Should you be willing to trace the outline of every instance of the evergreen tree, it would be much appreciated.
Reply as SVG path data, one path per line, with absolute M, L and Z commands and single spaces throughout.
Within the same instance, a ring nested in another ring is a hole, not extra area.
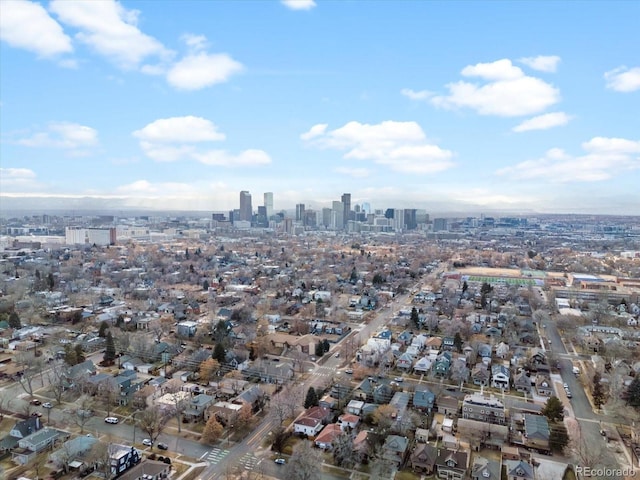
M 226 350 L 223 344 L 221 343 L 216 343 L 212 354 L 212 358 L 216 359 L 220 364 L 222 364 L 226 363 Z
M 315 346 L 315 355 L 318 357 L 320 357 L 324 355 L 324 347 L 323 342 L 318 342 Z
M 115 361 L 116 355 L 116 349 L 114 340 L 110 331 L 108 331 L 106 337 L 105 347 L 105 352 L 102 360 L 106 363 L 110 363 Z
M 350 276 L 350 281 L 353 285 L 354 284 L 357 282 L 358 277 L 357 272 L 355 267 L 353 267 Z
M 15 311 L 12 311 L 9 316 L 8 321 L 10 327 L 15 329 L 19 329 L 22 327 L 20 319 L 18 315 Z
M 459 332 L 456 332 L 453 341 L 454 345 L 458 352 L 461 353 L 462 351 L 462 346 L 463 344 L 461 336 Z
M 49 273 L 47 278 L 48 282 L 48 286 L 50 291 L 52 291 L 55 285 L 55 281 L 54 278 L 53 273 Z
M 65 344 L 64 347 L 64 359 L 65 363 L 69 366 L 73 366 L 77 364 L 77 359 L 76 352 L 72 345 L 70 344 Z
M 596 372 L 593 378 L 593 385 L 592 394 L 594 405 L 599 409 L 605 402 L 605 396 L 603 386 L 602 386 L 600 374 Z
M 374 276 L 372 281 L 373 285 L 380 285 L 384 283 L 384 278 L 381 274 L 377 273 Z
M 462 288 L 462 292 L 464 295 L 468 289 L 468 284 L 466 280 L 463 283 Z
M 305 400 L 304 404 L 304 408 L 307 409 L 313 406 L 318 406 L 319 402 L 315 389 L 313 387 L 309 387 Z
M 561 453 L 567 446 L 569 442 L 569 438 L 567 430 L 563 423 L 553 423 L 550 425 L 549 444 L 551 449 L 555 452 Z
M 324 339 L 322 343 L 323 343 L 323 352 L 325 353 L 329 351 L 330 349 L 330 344 L 328 340 L 326 339 Z
M 202 287 L 204 291 L 208 291 L 210 287 L 209 281 L 204 279 Z
M 628 405 L 638 408 L 640 408 L 640 376 L 636 374 L 636 376 L 633 380 L 629 386 L 627 390 L 627 401 Z
M 410 318 L 413 323 L 418 330 L 420 327 L 420 321 L 418 312 L 416 308 L 417 307 L 412 307 L 411 314 Z
M 78 344 L 76 344 L 74 348 L 75 352 L 76 360 L 77 364 L 79 364 L 85 361 L 85 353 L 82 348 L 82 345 Z
M 563 421 L 564 417 L 564 407 L 562 403 L 557 396 L 551 396 L 547 401 L 541 413 L 546 416 L 549 421 L 554 422 L 559 422 Z
M 106 334 L 109 328 L 107 323 L 106 321 L 102 321 L 99 328 L 98 336 L 102 338 L 106 337 Z

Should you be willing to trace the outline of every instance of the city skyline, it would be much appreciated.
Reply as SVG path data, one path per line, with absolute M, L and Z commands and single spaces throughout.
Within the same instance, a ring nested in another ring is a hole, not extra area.
M 58 208 L 225 211 L 238 208 L 238 191 L 254 194 L 253 212 L 259 204 L 276 211 L 302 206 L 317 210 L 342 200 L 345 212 L 366 203 L 375 208 L 418 208 L 433 212 L 472 212 L 640 214 L 640 125 L 636 115 L 640 108 L 640 39 L 636 31 L 640 4 L 633 2 L 494 3 L 490 2 L 328 2 L 305 0 L 250 2 L 163 2 L 153 7 L 137 2 L 22 1 L 0 3 L 0 210 Z M 268 206 L 264 194 L 273 192 Z

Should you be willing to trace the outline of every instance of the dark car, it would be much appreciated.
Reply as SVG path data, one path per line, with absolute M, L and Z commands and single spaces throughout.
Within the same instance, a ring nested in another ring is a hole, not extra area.
M 30 403 L 37 406 L 41 405 L 41 401 L 37 399 L 32 399 Z
M 168 445 L 164 443 L 158 443 L 157 446 L 158 449 L 163 450 L 168 450 Z

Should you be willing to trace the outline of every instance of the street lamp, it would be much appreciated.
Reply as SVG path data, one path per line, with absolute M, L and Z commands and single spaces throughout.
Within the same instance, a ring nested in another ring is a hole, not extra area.
M 144 410 L 138 410 L 134 412 L 131 415 L 133 419 L 133 438 L 132 445 L 136 444 L 135 443 L 136 427 L 137 423 L 136 418 L 135 418 L 137 414 L 142 412 Z

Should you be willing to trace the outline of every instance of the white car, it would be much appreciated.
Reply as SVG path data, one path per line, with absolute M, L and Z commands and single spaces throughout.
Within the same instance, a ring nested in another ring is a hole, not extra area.
M 153 444 L 152 440 L 148 438 L 146 438 L 142 440 L 142 443 L 143 445 L 151 447 Z
M 105 423 L 113 424 L 117 424 L 119 422 L 118 418 L 114 417 L 106 417 L 105 419 Z

